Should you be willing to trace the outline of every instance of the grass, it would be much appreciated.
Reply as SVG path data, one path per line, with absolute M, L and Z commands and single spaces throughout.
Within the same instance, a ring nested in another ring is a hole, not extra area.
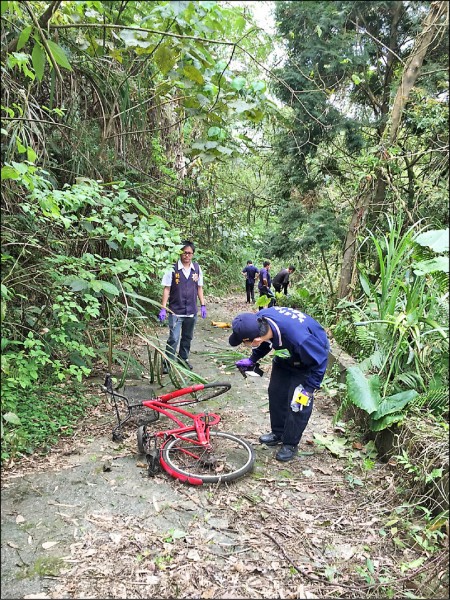
M 21 397 L 16 399 L 13 410 L 21 423 L 3 423 L 1 461 L 3 463 L 19 455 L 28 454 L 38 451 L 46 451 L 62 437 L 70 436 L 81 417 L 85 415 L 87 409 L 98 404 L 99 398 L 87 392 L 83 385 L 75 382 L 68 384 L 44 384 L 39 387 L 25 393 Z

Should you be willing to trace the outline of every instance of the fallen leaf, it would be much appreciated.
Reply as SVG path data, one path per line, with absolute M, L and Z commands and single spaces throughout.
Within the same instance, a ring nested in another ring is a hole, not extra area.
M 58 544 L 60 542 L 54 541 L 52 542 L 46 542 L 42 543 L 42 547 L 45 549 L 48 549 Z
M 17 515 L 16 519 L 16 523 L 19 524 L 25 522 L 25 518 L 21 515 Z

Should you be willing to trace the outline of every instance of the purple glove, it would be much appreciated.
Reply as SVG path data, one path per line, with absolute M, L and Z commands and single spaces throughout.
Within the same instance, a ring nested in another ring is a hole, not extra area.
M 167 315 L 166 310 L 165 308 L 162 308 L 159 313 L 158 317 L 160 321 L 164 321 L 165 320 Z
M 202 305 L 201 308 L 201 316 L 204 320 L 206 318 L 207 314 L 206 306 Z
M 239 369 L 251 370 L 254 366 L 255 365 L 254 361 L 249 358 L 245 358 L 240 360 L 235 363 L 235 366 Z

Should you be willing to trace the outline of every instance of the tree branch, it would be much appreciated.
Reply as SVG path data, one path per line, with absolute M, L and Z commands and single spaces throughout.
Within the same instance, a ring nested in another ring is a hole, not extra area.
M 53 15 L 59 7 L 63 0 L 52 0 L 52 1 L 47 8 L 38 21 L 39 26 L 43 29 L 47 28 L 49 22 Z M 5 51 L 6 53 L 10 53 L 15 51 L 18 41 L 20 36 L 16 36 L 8 45 Z

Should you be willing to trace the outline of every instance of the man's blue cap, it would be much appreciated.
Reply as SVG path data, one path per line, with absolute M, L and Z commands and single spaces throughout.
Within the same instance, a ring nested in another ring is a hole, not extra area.
M 236 317 L 232 322 L 232 328 L 233 332 L 229 338 L 229 344 L 232 346 L 237 346 L 241 344 L 243 340 L 252 340 L 260 336 L 259 322 L 258 315 L 253 313 L 242 313 Z

